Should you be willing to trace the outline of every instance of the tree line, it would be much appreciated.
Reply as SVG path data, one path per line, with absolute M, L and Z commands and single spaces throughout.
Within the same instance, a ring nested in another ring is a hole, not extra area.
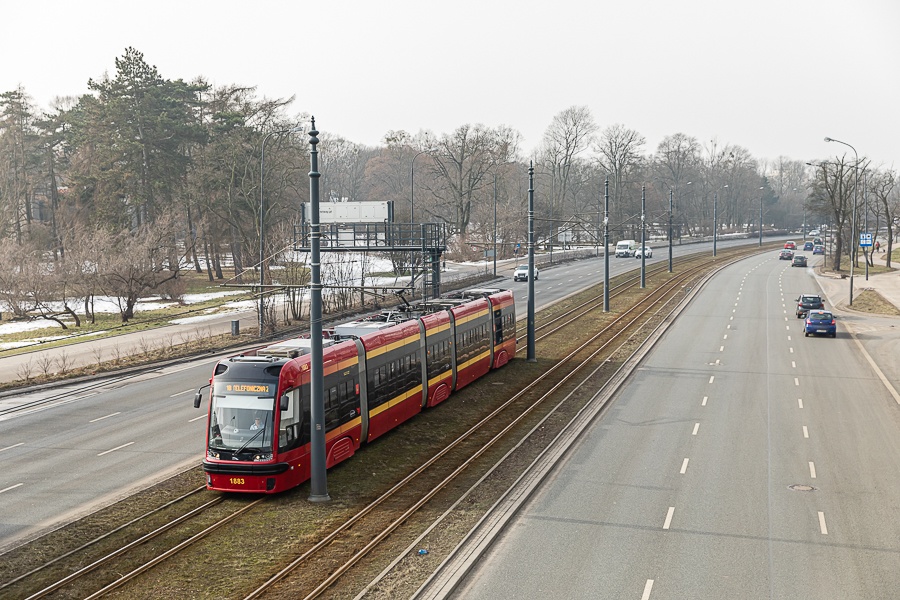
M 0 300 L 14 314 L 78 321 L 92 316 L 91 299 L 98 294 L 118 298 L 123 322 L 132 318 L 136 300 L 155 292 L 178 296 L 179 273 L 190 268 L 211 281 L 258 282 L 260 267 L 269 282 L 271 261 L 257 264 L 261 227 L 265 226 L 265 256 L 277 260 L 292 246 L 294 226 L 300 222 L 300 205 L 309 198 L 309 148 L 307 135 L 287 131 L 309 127 L 309 113 L 293 112 L 294 98 L 261 98 L 253 87 L 211 84 L 203 78 L 167 80 L 132 47 L 115 60 L 115 75 L 89 80 L 84 96 L 58 99 L 51 111 L 39 111 L 22 87 L 0 94 L 0 256 L 13 266 L 0 277 Z M 604 195 L 608 183 L 611 227 L 616 237 L 638 237 L 642 193 L 647 199 L 646 221 L 658 232 L 671 214 L 679 235 L 712 235 L 714 220 L 723 231 L 755 231 L 759 228 L 794 229 L 810 223 L 832 222 L 836 232 L 837 262 L 856 245 L 847 243 L 851 222 L 863 223 L 861 196 L 876 224 L 891 230 L 898 203 L 894 172 L 840 156 L 811 165 L 786 158 L 764 163 L 740 145 L 702 142 L 682 132 L 667 136 L 652 151 L 640 133 L 616 122 L 601 128 L 587 106 L 572 106 L 555 115 L 530 157 L 522 147 L 521 134 L 513 128 L 466 123 L 449 133 L 388 131 L 379 146 L 367 147 L 325 130 L 319 134 L 320 190 L 322 202 L 393 201 L 397 221 L 442 222 L 452 234 L 454 253 L 467 259 L 496 243 L 499 259 L 510 257 L 526 239 L 527 167 L 534 165 L 536 232 L 540 244 L 599 244 Z

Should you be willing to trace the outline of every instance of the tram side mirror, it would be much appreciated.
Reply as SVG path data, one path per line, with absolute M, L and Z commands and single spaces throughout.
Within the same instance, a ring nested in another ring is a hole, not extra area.
M 194 408 L 199 408 L 201 404 L 203 395 L 202 390 L 211 386 L 207 384 L 198 389 L 195 395 L 194 400 Z
M 289 395 L 285 394 L 281 396 L 280 401 L 280 410 L 283 412 L 288 410 L 289 406 Z

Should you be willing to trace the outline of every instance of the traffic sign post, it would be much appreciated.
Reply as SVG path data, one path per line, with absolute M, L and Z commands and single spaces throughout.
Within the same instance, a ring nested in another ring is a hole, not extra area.
M 862 232 L 858 235 L 860 235 L 859 245 L 863 248 L 868 248 L 873 246 L 873 233 Z M 869 261 L 868 252 L 864 251 L 864 257 L 866 264 L 866 272 L 865 276 L 867 282 L 868 281 L 869 271 Z

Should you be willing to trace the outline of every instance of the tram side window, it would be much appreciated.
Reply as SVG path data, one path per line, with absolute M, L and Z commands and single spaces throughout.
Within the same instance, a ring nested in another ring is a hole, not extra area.
M 324 390 L 323 395 L 325 414 L 325 430 L 329 431 L 340 424 L 340 418 L 339 411 L 340 407 L 338 401 L 338 391 L 336 386 Z
M 280 413 L 279 436 L 279 451 L 283 452 L 301 446 L 309 441 L 310 400 L 309 395 L 309 385 L 295 388 L 285 393 L 289 398 L 288 409 Z
M 429 355 L 427 362 L 427 372 L 429 379 L 442 374 L 451 367 L 451 355 L 450 357 L 451 342 L 448 338 L 437 342 L 430 346 Z
M 369 410 L 384 403 L 390 399 L 386 389 L 387 375 L 387 368 L 385 364 L 379 367 L 373 367 L 370 372 L 369 380 L 368 403 Z
M 356 392 L 358 385 L 358 378 L 340 382 L 338 386 L 338 399 L 341 424 L 351 421 L 359 415 L 359 399 Z

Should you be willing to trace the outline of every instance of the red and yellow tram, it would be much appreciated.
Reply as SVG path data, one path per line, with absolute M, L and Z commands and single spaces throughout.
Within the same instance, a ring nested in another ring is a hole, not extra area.
M 512 291 L 496 289 L 474 289 L 388 311 L 336 327 L 323 342 L 326 467 L 330 467 L 353 455 L 364 443 L 370 442 L 423 410 L 447 399 L 450 394 L 514 358 L 516 349 L 514 301 Z M 297 338 L 219 361 L 210 382 L 206 456 L 203 463 L 208 489 L 239 492 L 276 493 L 300 484 L 310 478 L 310 369 L 309 340 Z M 198 392 L 194 406 L 200 406 L 201 396 Z

